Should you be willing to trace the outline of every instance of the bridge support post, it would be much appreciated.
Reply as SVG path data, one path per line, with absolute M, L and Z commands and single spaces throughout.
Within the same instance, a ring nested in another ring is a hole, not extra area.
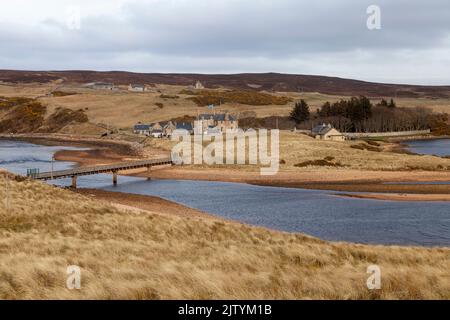
M 147 169 L 147 180 L 151 180 L 151 176 L 152 166 L 148 166 Z
M 78 188 L 77 187 L 77 176 L 72 176 L 72 182 L 71 187 L 74 189 Z
M 116 186 L 117 186 L 118 180 L 117 175 L 117 171 L 113 171 L 113 185 Z

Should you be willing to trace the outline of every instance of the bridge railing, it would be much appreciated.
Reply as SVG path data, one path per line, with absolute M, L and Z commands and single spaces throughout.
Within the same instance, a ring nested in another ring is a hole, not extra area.
M 39 173 L 33 176 L 33 178 L 38 179 L 44 179 L 71 176 L 91 174 L 124 170 L 136 168 L 140 168 L 153 165 L 167 164 L 172 163 L 171 158 L 165 158 L 161 159 L 157 159 L 126 162 L 108 165 L 85 167 L 64 170 L 49 172 L 45 172 Z

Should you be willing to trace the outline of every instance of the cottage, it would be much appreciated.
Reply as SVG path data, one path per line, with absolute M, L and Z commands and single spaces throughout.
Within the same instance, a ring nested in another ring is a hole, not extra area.
M 194 89 L 199 90 L 205 89 L 204 88 L 203 84 L 199 81 L 197 81 L 194 86 Z
M 144 92 L 146 88 L 145 85 L 139 84 L 130 84 L 128 88 L 128 91 L 137 92 Z
M 151 131 L 157 130 L 161 130 L 162 132 L 164 125 L 165 127 L 165 123 L 161 123 L 157 122 L 156 123 L 152 123 L 151 126 Z
M 234 117 L 226 113 L 224 114 L 203 114 L 199 115 L 198 119 L 195 124 L 196 124 L 196 130 L 198 133 L 202 133 L 206 134 L 211 127 L 217 127 L 219 132 L 223 133 L 229 130 L 234 131 L 238 129 L 238 120 Z
M 322 124 L 315 127 L 311 130 L 311 134 L 314 138 L 322 140 L 335 141 L 345 141 L 346 139 L 345 135 L 344 135 L 337 130 L 331 126 L 331 124 L 325 125 L 327 124 Z
M 182 122 L 184 123 L 177 123 L 176 125 L 176 129 L 179 130 L 184 130 L 188 131 L 189 134 L 192 134 L 194 131 L 192 123 L 188 123 Z
M 171 137 L 172 134 L 175 129 L 176 131 L 176 126 L 172 121 L 168 121 L 163 127 L 162 132 L 163 130 L 163 135 L 167 137 Z
M 155 129 L 157 130 L 152 130 L 151 132 L 151 136 L 155 138 L 162 138 L 163 136 L 163 131 L 159 129 Z
M 114 90 L 114 85 L 113 83 L 99 82 L 93 82 L 95 83 L 90 83 L 85 86 L 92 89 L 105 90 Z
M 133 132 L 136 134 L 149 136 L 151 130 L 151 126 L 147 124 L 143 124 L 139 123 L 135 125 L 134 124 L 134 128 Z

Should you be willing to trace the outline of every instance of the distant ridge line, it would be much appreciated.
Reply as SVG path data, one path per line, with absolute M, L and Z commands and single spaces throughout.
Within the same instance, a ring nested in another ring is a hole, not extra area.
M 58 71 L 0 70 L 0 81 L 12 83 L 31 83 L 35 82 L 42 83 L 63 79 L 69 83 L 110 82 L 120 85 L 127 85 L 132 83 L 158 84 L 187 86 L 193 84 L 198 80 L 208 89 L 222 87 L 232 89 L 285 92 L 315 92 L 333 95 L 351 96 L 362 95 L 373 97 L 438 98 L 450 98 L 450 86 L 436 86 L 378 83 L 334 77 L 311 75 L 303 75 L 272 73 L 210 74 L 180 73 L 138 73 L 123 71 L 96 71 L 80 70 Z

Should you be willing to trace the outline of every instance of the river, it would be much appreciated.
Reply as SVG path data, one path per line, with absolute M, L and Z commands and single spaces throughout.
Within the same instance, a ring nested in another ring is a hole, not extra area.
M 450 246 L 450 215 L 449 204 L 444 202 L 398 202 L 348 198 L 336 196 L 337 192 L 258 186 L 234 183 L 198 181 L 158 180 L 147 181 L 141 178 L 121 176 L 117 187 L 112 187 L 110 174 L 93 176 L 79 177 L 78 186 L 84 188 L 96 188 L 113 191 L 157 196 L 222 217 L 247 223 L 284 231 L 304 233 L 327 240 L 377 244 L 419 245 L 426 246 Z M 18 174 L 25 174 L 27 168 L 38 168 L 42 171 L 49 171 L 52 165 L 51 158 L 56 150 L 77 148 L 41 146 L 22 142 L 0 141 L 0 166 Z M 74 164 L 66 162 L 55 162 L 54 170 L 66 169 Z M 70 180 L 58 180 L 53 183 L 60 185 L 70 185 Z
M 409 150 L 415 153 L 420 154 L 425 154 L 441 156 L 450 156 L 450 139 L 434 139 L 432 140 L 417 140 L 409 141 L 405 142 Z

